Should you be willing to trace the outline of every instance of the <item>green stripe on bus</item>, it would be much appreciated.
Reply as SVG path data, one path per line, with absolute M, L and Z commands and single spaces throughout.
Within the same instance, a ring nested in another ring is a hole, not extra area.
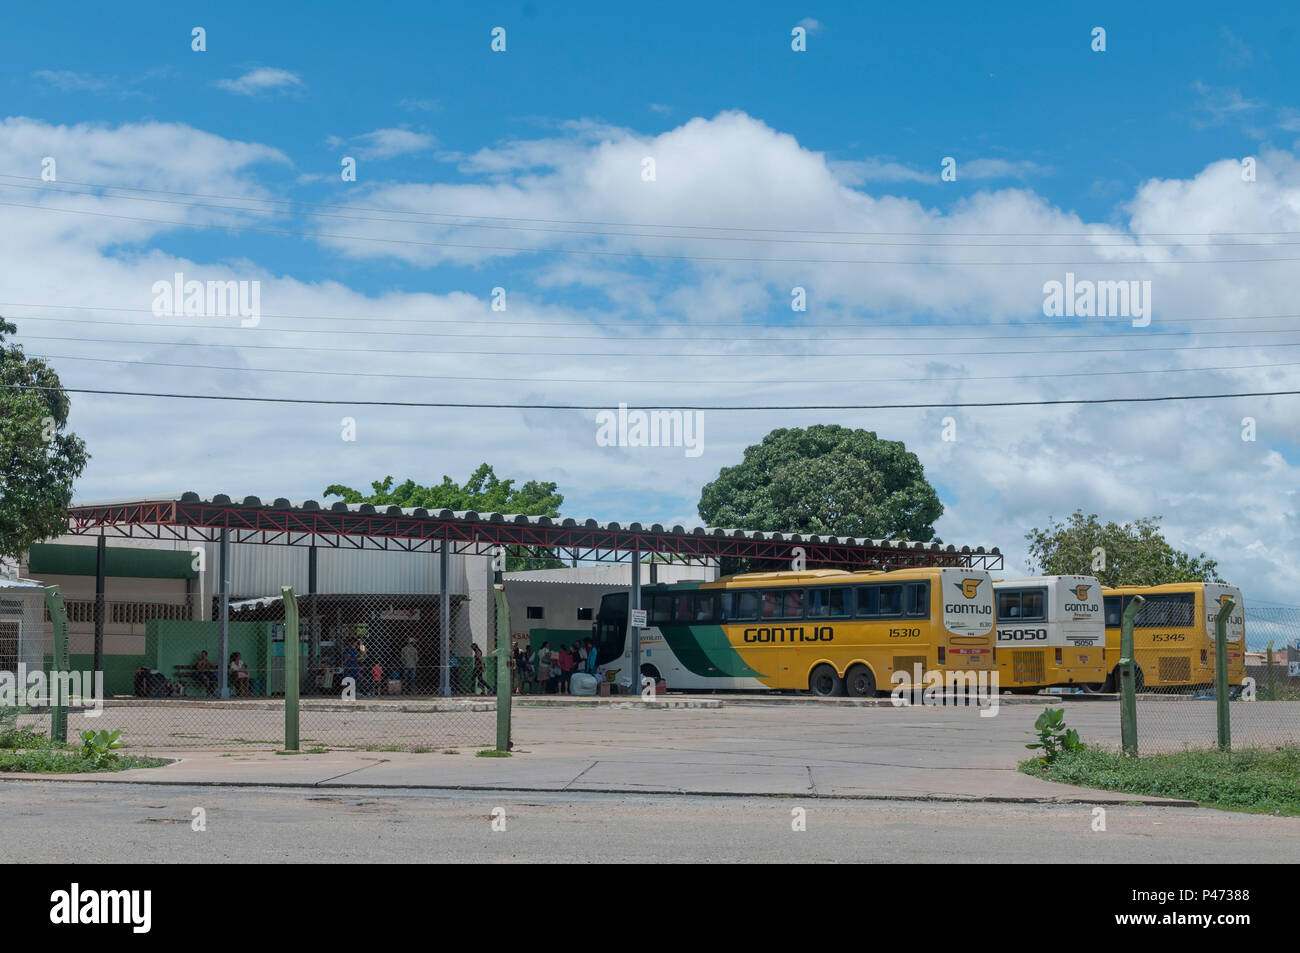
M 673 626 L 659 626 L 660 631 L 679 661 L 691 672 L 702 677 L 746 677 L 763 678 L 762 674 L 748 665 L 735 650 L 720 626 Z

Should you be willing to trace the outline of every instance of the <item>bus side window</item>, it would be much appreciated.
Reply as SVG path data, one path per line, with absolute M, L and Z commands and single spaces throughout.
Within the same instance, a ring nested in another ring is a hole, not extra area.
M 781 600 L 781 594 L 776 591 L 766 590 L 762 592 L 762 619 L 769 619 L 777 618 L 780 614 Z
M 907 616 L 924 618 L 928 616 L 928 583 L 908 583 L 906 590 L 905 612 Z
M 692 608 L 693 598 L 693 594 L 688 592 L 679 594 L 675 598 L 675 604 L 673 617 L 673 621 L 678 624 L 688 624 L 694 621 Z
M 826 591 L 826 597 L 828 601 L 829 616 L 840 618 L 852 615 L 852 601 L 853 590 L 846 588 L 836 588 Z
M 1010 619 L 1019 618 L 1020 614 L 1020 602 L 1021 594 L 1019 590 L 1008 590 L 1004 589 L 997 592 L 997 617 L 999 621 Z
M 695 616 L 694 621 L 698 624 L 711 624 L 717 621 L 717 594 L 712 592 L 696 593 L 695 600 Z
M 1122 613 L 1121 604 L 1121 597 L 1117 596 L 1105 596 L 1104 601 L 1105 623 L 1106 628 L 1116 628 L 1120 626 Z
M 885 585 L 880 587 L 880 615 L 900 615 L 902 611 L 902 585 Z
M 829 605 L 828 601 L 830 594 L 833 590 L 818 588 L 809 588 L 808 593 L 807 614 L 808 618 L 821 618 L 829 615 Z
M 723 592 L 718 595 L 720 621 L 725 622 L 730 621 L 733 617 L 733 607 L 734 593 L 730 592 Z
M 760 592 L 756 590 L 743 590 L 737 596 L 736 619 L 751 620 L 758 618 Z
M 784 603 L 782 617 L 792 619 L 803 618 L 803 601 L 804 591 L 800 589 L 793 590 L 787 590 L 784 594 Z
M 663 594 L 650 596 L 648 609 L 649 607 L 648 621 L 650 625 L 657 626 L 671 622 L 671 596 Z
M 1021 593 L 1021 618 L 1026 619 L 1040 621 L 1045 619 L 1045 598 L 1043 590 L 1027 590 Z
M 879 614 L 879 586 L 867 586 L 857 589 L 857 614 L 861 616 L 875 616 Z

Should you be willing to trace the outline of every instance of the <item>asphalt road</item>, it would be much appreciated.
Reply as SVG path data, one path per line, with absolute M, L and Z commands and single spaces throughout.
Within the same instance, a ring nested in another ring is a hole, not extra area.
M 332 789 L 302 790 L 12 781 L 0 784 L 0 860 L 8 863 L 343 862 L 958 862 L 1180 863 L 1215 858 L 1222 863 L 1294 862 L 1300 820 L 1187 808 L 1112 805 L 1105 808 L 1106 831 L 1093 831 L 1095 808 L 1089 805 L 977 804 L 783 797 L 725 797 L 584 792 L 539 793 Z M 806 831 L 792 830 L 795 809 L 805 810 Z M 193 830 L 196 807 L 202 809 L 207 830 Z M 505 830 L 493 831 L 493 811 L 503 812 Z

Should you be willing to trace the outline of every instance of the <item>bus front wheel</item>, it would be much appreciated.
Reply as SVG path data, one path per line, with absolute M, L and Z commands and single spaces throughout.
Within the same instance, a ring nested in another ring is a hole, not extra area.
M 824 697 L 839 696 L 844 693 L 844 682 L 832 666 L 824 664 L 816 667 L 810 675 L 809 689 L 813 694 Z
M 855 697 L 874 698 L 877 690 L 875 677 L 866 665 L 856 665 L 849 669 L 844 680 L 848 695 Z

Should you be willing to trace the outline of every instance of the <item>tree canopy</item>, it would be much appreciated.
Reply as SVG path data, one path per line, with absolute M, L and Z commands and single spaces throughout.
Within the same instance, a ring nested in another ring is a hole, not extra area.
M 874 432 L 831 425 L 815 425 L 807 428 L 774 429 L 758 444 L 746 447 L 741 464 L 723 468 L 716 479 L 702 488 L 698 511 L 705 525 L 763 531 L 786 531 L 856 537 L 906 539 L 924 542 L 935 540 L 934 523 L 944 511 L 935 489 L 926 481 L 920 460 L 899 441 L 879 440 Z
M 17 327 L 0 317 L 0 557 L 18 558 L 35 542 L 64 533 L 75 480 L 83 471 L 88 460 L 84 441 L 65 429 L 71 404 L 54 370 L 41 360 L 26 357 L 19 345 L 4 346 L 4 336 L 16 333 Z
M 325 497 L 338 496 L 348 503 L 369 503 L 377 505 L 461 511 L 492 512 L 523 515 L 557 517 L 564 498 L 554 482 L 529 481 L 516 488 L 514 479 L 499 479 L 490 464 L 482 463 L 462 486 L 445 474 L 440 484 L 425 487 L 409 479 L 394 488 L 392 475 L 371 483 L 372 492 L 367 495 L 347 486 L 332 484 L 324 490 Z M 550 551 L 509 546 L 506 566 L 509 570 L 557 568 L 565 564 Z
M 514 479 L 499 480 L 490 464 L 482 463 L 462 486 L 446 475 L 438 485 L 424 486 L 408 479 L 394 488 L 392 475 L 371 483 L 372 492 L 367 495 L 346 486 L 334 484 L 325 489 L 324 496 L 340 496 L 347 503 L 369 503 L 377 505 L 491 512 L 538 516 L 558 517 L 563 498 L 554 482 L 529 481 L 516 489 Z
M 1195 557 L 1173 548 L 1159 531 L 1159 515 L 1120 524 L 1111 521 L 1102 526 L 1097 515 L 1075 511 L 1064 524 L 1050 519 L 1046 529 L 1035 528 L 1026 535 L 1031 573 L 1044 575 L 1083 574 L 1096 576 L 1103 585 L 1156 585 L 1191 581 L 1222 582 L 1217 572 L 1217 562 L 1202 553 Z

